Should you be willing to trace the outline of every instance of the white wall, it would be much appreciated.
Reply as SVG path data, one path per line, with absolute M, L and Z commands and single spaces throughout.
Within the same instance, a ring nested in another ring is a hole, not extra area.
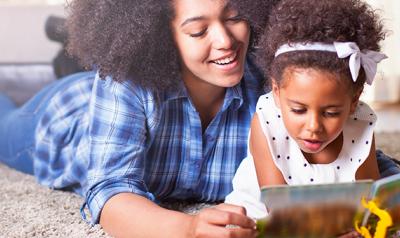
M 60 43 L 49 41 L 46 37 L 44 29 L 46 17 L 52 14 L 59 16 L 64 16 L 64 7 L 60 5 L 30 4 L 26 5 L 22 4 L 12 4 L 0 1 L 0 64 L 5 63 L 50 63 L 52 59 L 60 48 Z
M 378 9 L 377 13 L 383 18 L 383 22 L 389 34 L 382 45 L 382 51 L 390 57 L 379 64 L 378 71 L 377 80 L 375 80 L 372 87 L 367 88 L 364 98 L 368 101 L 371 101 L 389 103 L 400 102 L 400 13 L 400 0 L 366 0 L 373 8 Z

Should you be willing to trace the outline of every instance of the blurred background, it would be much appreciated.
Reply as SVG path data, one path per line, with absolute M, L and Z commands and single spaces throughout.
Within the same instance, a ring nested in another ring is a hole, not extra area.
M 0 0 L 0 50 L 0 63 L 50 63 L 60 45 L 47 39 L 45 32 L 45 21 L 49 15 L 65 16 L 64 5 L 65 0 Z
M 35 92 L 58 77 L 54 71 L 53 62 L 62 47 L 62 43 L 49 39 L 45 31 L 46 20 L 51 16 L 66 17 L 66 5 L 69 0 L 0 0 L 0 91 L 12 97 L 17 104 L 21 104 L 31 97 Z M 367 0 L 378 12 L 382 16 L 384 24 L 389 33 L 382 45 L 383 52 L 387 54 L 390 58 L 385 60 L 379 65 L 377 77 L 372 86 L 367 86 L 361 99 L 370 103 L 381 115 L 378 122 L 377 131 L 384 126 L 389 130 L 400 130 L 400 23 L 400 0 Z
M 61 43 L 50 40 L 47 36 L 45 30 L 45 25 L 46 21 L 49 16 L 54 16 L 65 17 L 65 0 L 0 0 L 0 92 L 8 95 L 19 105 L 27 100 L 40 89 L 57 78 L 52 67 L 52 62 L 62 47 Z
M 374 85 L 366 92 L 367 100 L 370 101 L 384 102 L 391 103 L 400 102 L 400 35 L 400 0 L 367 0 L 368 3 L 376 9 L 378 14 L 382 16 L 384 25 L 388 31 L 388 36 L 382 44 L 382 51 L 387 54 L 389 58 L 380 63 L 379 68 L 378 80 L 374 81 Z

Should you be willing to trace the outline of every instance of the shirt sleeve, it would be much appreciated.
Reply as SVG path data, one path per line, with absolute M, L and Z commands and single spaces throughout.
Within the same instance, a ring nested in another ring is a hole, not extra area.
M 144 95 L 138 93 L 138 89 L 133 87 L 131 83 L 127 82 L 120 83 L 108 78 L 100 80 L 97 75 L 92 93 L 92 100 L 90 104 L 90 118 L 88 134 L 89 158 L 85 203 L 90 211 L 92 224 L 98 223 L 102 208 L 107 201 L 113 196 L 119 193 L 128 192 L 137 194 L 145 197 L 154 201 L 154 196 L 148 191 L 143 178 L 143 169 L 146 139 L 146 115 L 143 100 L 139 95 Z
M 231 193 L 227 195 L 225 199 L 225 203 L 241 206 L 245 208 L 248 216 L 254 219 L 259 219 L 263 218 L 268 214 L 265 206 L 260 199 L 261 193 L 257 179 L 257 177 L 253 159 L 249 154 L 241 163 L 238 168 L 232 181 L 233 189 Z

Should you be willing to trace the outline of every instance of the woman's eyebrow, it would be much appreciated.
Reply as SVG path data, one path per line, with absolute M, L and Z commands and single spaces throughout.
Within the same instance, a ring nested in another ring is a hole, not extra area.
M 203 20 L 207 17 L 203 16 L 194 16 L 196 17 L 191 17 L 185 20 L 180 26 L 181 27 L 182 27 L 194 21 L 198 21 Z M 226 4 L 223 9 L 224 13 L 225 12 L 232 8 L 231 7 L 229 4 Z
M 203 16 L 195 16 L 197 17 L 192 17 L 185 20 L 180 26 L 182 27 L 194 21 L 204 20 L 206 18 Z

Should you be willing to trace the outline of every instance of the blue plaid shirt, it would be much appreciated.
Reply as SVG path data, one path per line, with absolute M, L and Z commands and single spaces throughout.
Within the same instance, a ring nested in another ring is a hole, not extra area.
M 91 214 L 93 223 L 98 222 L 100 212 L 107 200 L 118 193 L 129 192 L 141 195 L 156 202 L 176 200 L 190 200 L 198 202 L 212 202 L 223 201 L 225 196 L 232 190 L 232 179 L 238 166 L 247 153 L 247 138 L 249 126 L 258 97 L 262 94 L 261 76 L 253 65 L 246 63 L 244 79 L 237 86 L 227 89 L 222 107 L 203 134 L 200 118 L 183 84 L 179 85 L 176 90 L 163 93 L 157 96 L 150 91 L 134 85 L 131 81 L 119 83 L 108 78 L 101 80 L 93 73 L 87 73 L 77 82 L 54 96 L 39 124 L 36 133 L 36 152 L 34 164 L 34 172 L 39 182 L 52 188 L 70 190 L 85 196 L 85 202 Z

